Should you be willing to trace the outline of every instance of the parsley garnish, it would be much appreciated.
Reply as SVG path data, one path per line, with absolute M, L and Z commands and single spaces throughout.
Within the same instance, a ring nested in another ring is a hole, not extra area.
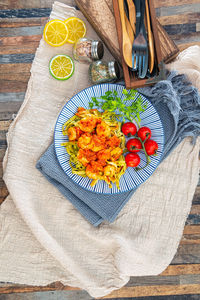
M 111 112 L 116 111 L 119 119 L 123 118 L 123 122 L 125 122 L 125 118 L 126 119 L 132 122 L 134 119 L 137 124 L 139 128 L 140 126 L 141 119 L 140 117 L 140 113 L 145 111 L 146 107 L 147 109 L 147 104 L 142 102 L 144 101 L 143 100 L 136 90 L 132 90 L 128 91 L 125 88 L 122 92 L 124 96 L 124 97 L 120 98 L 116 90 L 112 91 L 106 91 L 104 96 L 98 97 L 92 97 L 92 101 L 88 103 L 91 109 L 96 107 L 105 111 L 106 110 Z M 130 103 L 131 100 L 131 105 Z

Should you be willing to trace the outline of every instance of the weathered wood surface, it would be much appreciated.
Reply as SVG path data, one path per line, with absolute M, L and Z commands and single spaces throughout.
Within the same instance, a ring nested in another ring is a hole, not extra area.
M 6 133 L 12 120 L 13 114 L 17 113 L 23 101 L 27 85 L 30 75 L 30 69 L 34 54 L 38 46 L 42 33 L 43 26 L 48 18 L 53 0 L 36 0 L 32 1 L 22 0 L 0 0 L 0 114 L 0 204 L 4 200 L 8 193 L 2 178 L 2 162 L 4 154 L 6 150 Z M 187 220 L 178 250 L 171 264 L 160 276 L 136 277 L 132 277 L 126 287 L 112 293 L 104 298 L 109 299 L 126 299 L 171 300 L 200 299 L 200 182 L 194 195 L 192 208 Z M 154 0 L 158 19 L 165 29 L 181 50 L 186 48 L 191 45 L 200 45 L 200 0 Z M 0 300 L 37 299 L 34 293 L 44 291 L 40 299 L 62 299 L 85 300 L 93 299 L 86 292 L 56 283 L 44 287 L 24 286 L 13 284 L 0 283 Z M 54 291 L 56 290 L 63 290 L 62 294 L 57 295 L 52 293 L 46 294 L 46 291 Z M 73 3 L 73 0 L 59 0 L 65 3 Z M 111 1 L 107 0 L 106 1 L 112 13 Z M 17 293 L 25 293 L 24 295 Z

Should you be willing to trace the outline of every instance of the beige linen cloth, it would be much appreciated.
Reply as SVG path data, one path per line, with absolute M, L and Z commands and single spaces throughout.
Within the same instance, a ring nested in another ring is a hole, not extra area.
M 85 289 L 94 297 L 103 296 L 114 290 L 124 286 L 129 280 L 130 276 L 156 275 L 160 273 L 169 265 L 175 254 L 181 238 L 186 218 L 190 210 L 192 198 L 198 181 L 199 169 L 199 139 L 194 147 L 188 138 L 183 141 L 157 169 L 147 182 L 140 187 L 122 210 L 114 223 L 110 224 L 105 222 L 96 228 L 88 223 L 72 205 L 58 190 L 45 179 L 35 167 L 36 162 L 52 141 L 55 123 L 60 110 L 65 103 L 71 96 L 89 85 L 87 72 L 88 65 L 76 63 L 74 76 L 65 82 L 58 82 L 49 75 L 48 64 L 51 57 L 58 53 L 71 54 L 72 45 L 65 45 L 59 48 L 53 48 L 47 45 L 42 38 L 32 66 L 30 79 L 24 102 L 16 118 L 11 125 L 7 136 L 8 148 L 4 160 L 4 178 L 10 193 L 0 208 L 0 281 L 32 285 L 46 285 L 52 282 L 60 281 L 64 284 Z M 181 69 L 183 63 L 187 57 L 187 70 L 184 66 L 184 71 L 195 68 L 195 74 L 191 74 L 190 79 L 199 85 L 200 69 L 200 47 L 192 47 L 181 54 L 172 67 Z M 80 12 L 63 4 L 56 2 L 53 6 L 51 18 L 65 19 L 69 16 L 76 15 L 84 19 Z M 96 34 L 87 22 L 88 36 L 95 38 Z

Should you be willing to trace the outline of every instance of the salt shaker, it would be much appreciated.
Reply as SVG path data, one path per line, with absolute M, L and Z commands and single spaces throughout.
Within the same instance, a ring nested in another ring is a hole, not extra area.
M 98 60 L 102 58 L 104 53 L 103 43 L 101 41 L 93 40 L 85 38 L 80 38 L 75 44 L 73 48 L 73 54 L 74 58 L 80 62 L 91 62 L 95 60 Z
M 119 79 L 120 75 L 120 71 L 118 63 L 115 61 L 106 62 L 104 61 L 98 60 L 100 61 L 96 61 L 90 64 L 89 71 L 89 77 L 91 81 L 91 82 L 96 84 L 99 83 L 115 81 L 115 80 Z

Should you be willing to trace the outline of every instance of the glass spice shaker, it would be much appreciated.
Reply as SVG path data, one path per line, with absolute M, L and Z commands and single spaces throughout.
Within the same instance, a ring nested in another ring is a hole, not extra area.
M 75 44 L 73 48 L 73 54 L 74 58 L 80 62 L 91 62 L 94 60 L 98 60 L 102 58 L 104 53 L 103 43 L 101 41 L 86 39 L 88 38 L 80 38 Z
M 92 83 L 96 84 L 98 83 L 109 82 L 114 81 L 120 78 L 120 71 L 118 63 L 115 61 L 106 62 L 104 61 L 99 60 L 90 64 L 89 71 L 89 77 Z

